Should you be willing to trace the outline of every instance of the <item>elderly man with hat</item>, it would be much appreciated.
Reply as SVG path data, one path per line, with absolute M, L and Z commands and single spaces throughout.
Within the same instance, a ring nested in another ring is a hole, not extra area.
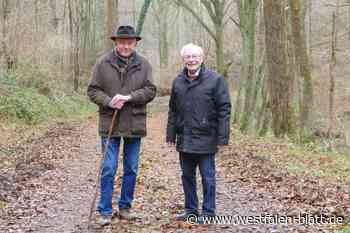
M 101 138 L 103 149 L 106 150 L 106 155 L 102 165 L 100 198 L 97 210 L 100 214 L 98 222 L 101 225 L 105 225 L 110 224 L 112 216 L 112 198 L 114 182 L 117 169 L 121 141 L 123 141 L 123 173 L 121 190 L 118 202 L 119 212 L 119 217 L 130 220 L 136 217 L 135 213 L 131 210 L 138 171 L 139 157 L 142 137 L 146 136 L 146 104 L 154 99 L 156 92 L 156 87 L 152 81 L 152 70 L 149 62 L 135 51 L 137 44 L 141 39 L 136 33 L 132 26 L 127 25 L 118 27 L 115 33 L 110 37 L 115 43 L 115 47 L 98 59 L 93 69 L 92 78 L 88 86 L 87 94 L 93 103 L 97 104 L 99 111 L 99 134 Z M 116 119 L 109 142 L 107 143 L 108 133 L 111 124 L 114 111 L 117 111 Z

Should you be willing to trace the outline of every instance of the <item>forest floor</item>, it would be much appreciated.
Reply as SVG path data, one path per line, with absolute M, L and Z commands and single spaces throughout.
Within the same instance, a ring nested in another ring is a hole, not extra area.
M 23 142 L 11 137 L 0 145 L 0 232 L 28 232 L 49 233 L 68 232 L 74 233 L 87 232 L 87 223 L 90 206 L 95 188 L 95 181 L 101 156 L 100 143 L 97 133 L 97 119 L 94 115 L 86 120 L 66 123 L 55 123 L 46 130 L 28 137 Z M 310 154 L 302 152 L 282 141 L 259 139 L 246 136 L 235 136 L 237 131 L 233 130 L 230 144 L 227 149 L 216 157 L 217 173 L 217 215 L 234 216 L 292 216 L 296 217 L 306 213 L 310 216 L 345 216 L 345 221 L 349 222 L 350 204 L 350 180 L 348 174 L 350 168 L 349 163 L 325 154 Z M 164 137 L 167 117 L 167 97 L 162 97 L 155 100 L 150 107 L 148 122 L 148 136 L 143 140 L 138 179 L 133 209 L 142 217 L 134 221 L 114 219 L 111 225 L 103 228 L 93 225 L 91 232 L 247 232 L 255 233 L 276 232 L 312 232 L 336 232 L 346 225 L 296 224 L 236 224 L 194 225 L 175 221 L 174 216 L 183 209 L 183 193 L 177 152 L 166 146 Z M 114 207 L 120 190 L 122 163 L 119 163 L 115 192 Z M 198 187 L 200 200 L 202 195 L 200 181 L 198 177 Z

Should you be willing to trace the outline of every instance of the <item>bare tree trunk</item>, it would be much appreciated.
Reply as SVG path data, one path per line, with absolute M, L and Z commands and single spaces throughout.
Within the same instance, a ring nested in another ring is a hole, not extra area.
M 74 60 L 73 64 L 74 68 L 73 79 L 74 87 L 74 91 L 78 91 L 79 85 L 80 68 L 79 59 L 79 54 L 80 50 L 79 45 L 79 29 L 77 29 L 76 34 L 75 44 L 73 52 L 73 60 Z
M 255 71 L 256 45 L 255 47 L 256 39 L 256 16 L 257 4 L 258 4 L 256 0 L 250 1 L 239 1 L 238 3 L 240 22 L 240 27 L 243 43 L 243 58 L 241 72 L 241 80 L 240 85 L 244 86 L 243 87 L 244 93 L 244 105 L 242 114 L 241 123 L 240 129 L 244 132 L 246 131 L 251 123 L 251 118 L 254 112 L 254 97 L 253 92 L 255 88 Z
M 67 32 L 67 26 L 66 28 L 67 22 L 65 21 L 70 19 L 66 17 L 67 13 L 67 9 L 69 4 L 69 0 L 65 0 L 64 2 L 63 9 L 62 22 L 61 33 L 64 39 L 65 40 L 66 40 Z M 66 55 L 66 49 L 67 43 L 63 43 L 63 50 L 61 55 L 60 64 L 61 75 L 63 75 L 65 71 L 65 67 Z
M 262 87 L 261 94 L 262 92 L 262 97 L 263 101 L 260 109 L 257 121 L 257 128 L 259 136 L 265 136 L 268 131 L 271 121 L 271 112 L 269 99 L 268 90 L 267 91 L 269 82 L 268 78 L 270 77 L 266 77 L 264 80 Z M 266 69 L 262 72 L 266 73 Z
M 23 1 L 17 0 L 16 0 L 15 9 L 15 19 L 14 34 L 15 36 L 12 40 L 13 45 L 12 46 L 13 49 L 12 50 L 14 65 L 15 66 L 16 66 L 18 54 L 18 41 L 19 41 L 16 35 L 18 35 L 18 30 L 20 27 L 19 23 L 21 16 L 21 2 Z
M 1 11 L 2 9 L 1 16 L 2 20 L 1 21 L 1 33 L 2 35 L 1 40 L 0 63 L 1 61 L 0 65 L 3 65 L 4 66 L 4 70 L 8 69 L 7 68 L 5 60 L 6 60 L 6 35 L 7 37 L 6 28 L 6 9 L 7 7 L 6 0 L 3 0 L 1 3 Z M 0 72 L 2 67 L 0 66 Z M 4 64 L 1 64 L 2 63 Z
M 255 129 L 261 137 L 267 133 L 271 118 L 271 111 L 269 107 L 267 86 L 268 82 L 268 78 L 266 62 L 266 58 L 265 39 L 264 37 L 265 33 L 264 19 L 263 8 L 262 2 L 259 6 L 257 27 L 257 49 L 258 47 L 257 53 L 259 57 L 259 61 L 256 72 L 257 80 L 255 91 L 254 99 L 255 107 L 254 106 L 255 112 L 255 116 L 256 120 Z
M 105 4 L 106 16 L 106 30 L 105 35 L 106 41 L 105 46 L 105 50 L 108 50 L 112 48 L 114 44 L 113 43 L 110 39 L 111 34 L 114 32 L 119 23 L 118 11 L 119 9 L 119 1 L 117 0 L 106 0 Z
M 224 47 L 224 32 L 222 27 L 223 26 L 218 24 L 218 25 L 214 26 L 216 27 L 216 38 L 215 42 L 216 48 L 216 59 L 217 69 L 220 74 L 227 78 L 228 73 L 228 67 L 225 66 Z
M 308 36 L 309 34 L 309 40 L 308 40 L 309 42 L 308 51 L 309 49 L 308 53 L 311 59 L 312 57 L 312 47 L 311 49 L 312 41 L 312 0 L 308 0 L 309 2 L 309 7 L 308 5 L 309 13 L 309 17 L 308 24 L 309 22 L 308 26 L 309 25 L 308 29 L 309 31 Z M 311 61 L 312 62 L 312 58 Z M 312 65 L 312 63 L 310 64 Z
M 80 63 L 84 68 L 89 65 L 88 62 L 91 54 L 94 50 L 94 45 L 92 42 L 94 33 L 92 32 L 93 26 L 92 28 L 93 22 L 93 1 L 91 0 L 84 0 L 86 1 L 82 1 L 80 10 L 81 22 L 81 43 L 82 43 L 80 55 Z
M 58 22 L 59 20 L 57 16 L 57 5 L 56 0 L 50 0 L 49 2 L 51 10 L 51 24 L 53 27 L 55 32 L 57 33 L 58 31 L 57 32 L 58 26 Z
M 34 26 L 33 41 L 33 45 L 34 49 L 33 52 L 33 56 L 34 64 L 37 64 L 38 62 L 38 58 L 37 54 L 38 50 L 38 42 L 39 26 L 38 5 L 39 1 L 37 0 L 35 0 L 34 3 Z
M 294 109 L 296 108 L 294 101 L 297 96 L 298 95 L 294 95 L 297 85 L 297 81 L 296 77 L 298 68 L 295 57 L 295 50 L 293 44 L 293 34 L 291 22 L 292 18 L 291 14 L 291 7 L 288 7 L 288 11 L 285 7 L 285 21 L 286 25 L 285 27 L 287 39 L 286 43 L 287 55 L 287 71 L 289 79 L 289 83 L 288 88 L 289 98 L 288 103 L 290 112 L 288 118 L 289 119 L 288 126 L 288 136 L 294 137 L 297 132 L 296 129 L 296 123 L 295 121 L 296 117 L 296 113 Z M 291 1 L 286 0 L 284 1 L 285 6 L 291 6 L 287 4 Z
M 70 48 L 70 63 L 73 82 L 73 87 L 74 91 L 77 91 L 79 86 L 79 75 L 80 71 L 79 56 L 80 25 L 79 15 L 79 11 L 78 7 L 80 7 L 80 4 L 76 2 L 72 0 L 69 0 L 68 5 L 69 26 L 70 36 L 71 47 Z M 73 1 L 75 3 L 75 7 L 73 4 Z
M 336 5 L 335 20 L 335 25 L 337 25 L 337 24 L 339 21 L 339 14 L 340 2 L 341 1 L 337 0 Z M 334 41 L 335 43 L 334 47 L 335 45 L 335 50 L 337 50 L 338 44 L 338 30 L 337 26 L 335 26 L 334 30 L 335 29 Z M 335 58 L 336 60 L 336 57 Z
M 334 71 L 336 64 L 336 17 L 336 13 L 333 12 L 332 19 L 332 31 L 331 52 L 329 68 L 330 81 L 329 96 L 329 119 L 330 119 L 328 131 L 328 136 L 332 135 L 332 131 L 334 123 L 334 94 L 335 84 L 334 75 Z
M 3 0 L 2 5 L 3 14 L 2 15 L 3 20 L 2 29 L 3 39 L 1 40 L 2 44 L 2 50 L 0 54 L 0 62 L 2 58 L 3 59 L 4 59 L 5 70 L 9 71 L 15 68 L 16 67 L 17 59 L 17 55 L 15 52 L 15 43 L 12 39 L 10 33 L 9 22 L 10 24 L 10 19 L 9 17 L 13 10 L 14 6 L 10 6 L 12 1 L 8 0 Z M 17 8 L 16 11 L 18 10 Z
M 304 23 L 301 19 L 300 8 L 301 10 L 300 0 L 291 0 L 292 16 L 292 20 L 291 20 L 293 36 L 293 41 L 294 45 L 296 62 L 298 65 L 303 81 L 302 90 L 303 88 L 302 94 L 300 119 L 300 123 L 301 134 L 304 135 L 306 130 L 309 126 L 310 117 L 310 113 L 313 105 L 313 91 L 311 71 L 306 45 L 306 41 L 304 35 L 302 26 Z
M 348 0 L 349 7 L 348 8 L 348 25 L 350 25 L 350 0 Z M 349 43 L 350 41 L 350 28 L 348 29 L 349 31 Z
M 348 23 L 350 26 L 350 0 L 348 0 L 349 7 L 348 8 Z M 348 37 L 349 39 L 349 43 L 350 41 L 350 28 L 347 30 L 349 30 Z
M 72 7 L 72 0 L 68 0 L 68 11 L 69 27 L 69 36 L 71 45 L 70 47 L 71 52 L 72 50 L 72 44 L 74 43 L 74 39 L 73 28 L 74 27 Z M 70 54 L 69 60 L 69 64 L 72 64 L 73 60 L 72 51 Z
M 239 85 L 238 92 L 236 99 L 235 106 L 235 110 L 233 118 L 233 122 L 234 124 L 238 124 L 240 122 L 240 118 L 242 113 L 242 109 L 243 95 L 243 84 L 241 82 L 244 80 L 241 80 Z
M 159 29 L 159 40 L 158 38 L 159 46 L 159 51 L 160 67 L 161 69 L 166 68 L 167 68 L 168 64 L 168 54 L 169 50 L 168 39 L 168 24 L 170 1 L 159 0 L 154 2 L 153 6 L 155 6 L 154 11 L 155 19 L 158 25 Z
M 255 79 L 253 95 L 252 96 L 252 104 L 251 108 L 253 113 L 255 114 L 258 112 L 259 102 L 259 98 L 260 100 L 263 96 L 262 94 L 262 90 L 264 83 L 265 76 L 264 69 L 265 71 L 266 61 L 264 53 L 261 57 L 261 59 L 256 66 L 256 70 L 254 79 Z
M 93 57 L 96 57 L 96 39 L 97 29 L 96 25 L 97 17 L 97 4 L 96 0 L 93 0 L 92 7 L 92 13 L 91 26 L 90 47 L 93 52 Z
M 290 87 L 292 81 L 287 68 L 288 62 L 288 54 L 286 28 L 285 5 L 283 1 L 265 0 L 264 3 L 265 36 L 266 46 L 266 55 L 269 74 L 269 91 L 271 103 L 272 119 L 272 125 L 275 136 L 282 137 L 292 130 L 293 111 L 292 111 Z

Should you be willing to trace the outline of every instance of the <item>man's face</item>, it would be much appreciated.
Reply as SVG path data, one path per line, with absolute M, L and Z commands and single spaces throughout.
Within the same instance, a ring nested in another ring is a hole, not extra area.
M 117 38 L 115 41 L 115 43 L 117 51 L 121 56 L 125 57 L 129 57 L 134 51 L 137 43 L 136 39 L 123 39 Z
M 190 50 L 192 49 L 188 50 L 187 50 L 183 56 L 183 60 L 186 67 L 190 72 L 192 71 L 196 71 L 201 65 L 203 61 L 203 55 L 199 52 L 195 50 Z

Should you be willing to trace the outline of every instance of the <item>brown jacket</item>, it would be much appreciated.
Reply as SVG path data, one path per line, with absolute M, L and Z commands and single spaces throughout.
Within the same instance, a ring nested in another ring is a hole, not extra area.
M 126 69 L 120 67 L 114 49 L 99 58 L 94 67 L 91 81 L 89 82 L 87 93 L 91 101 L 98 105 L 99 109 L 99 134 L 107 137 L 114 110 L 107 105 L 116 94 L 131 95 L 131 100 L 125 104 L 123 108 L 118 113 L 112 136 L 135 137 L 141 137 L 146 136 L 146 104 L 154 99 L 156 92 L 156 87 L 152 82 L 152 71 L 151 66 L 147 60 L 134 52 L 132 60 Z

